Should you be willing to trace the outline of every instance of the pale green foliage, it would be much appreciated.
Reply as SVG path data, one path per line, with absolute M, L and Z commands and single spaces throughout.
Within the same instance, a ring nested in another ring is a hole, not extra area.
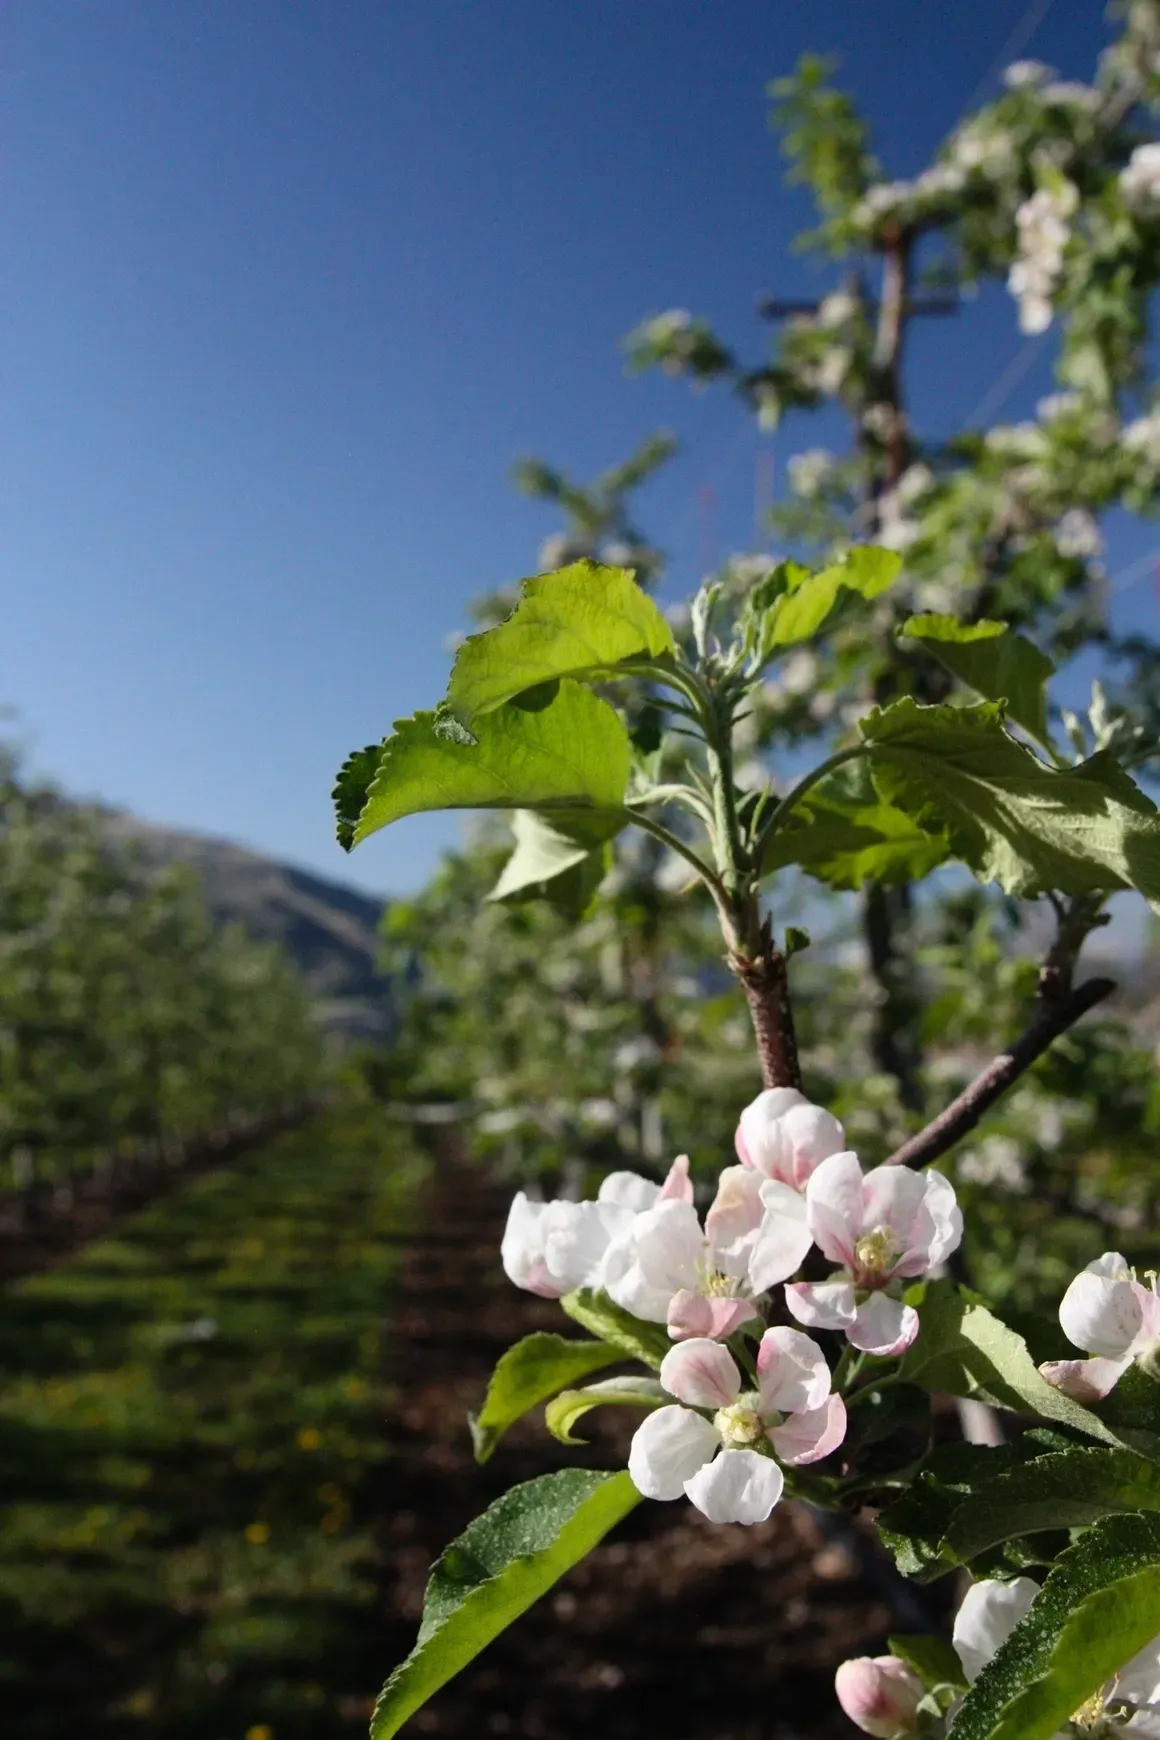
M 966 624 L 946 615 L 928 614 L 911 617 L 899 631 L 905 638 L 919 643 L 960 680 L 984 699 L 1003 703 L 1008 717 L 1046 747 L 1050 742 L 1047 721 L 1047 684 L 1055 670 L 1051 660 L 1024 635 L 1010 632 L 1005 624 L 985 619 Z
M 549 1402 L 545 1410 L 545 1422 L 549 1431 L 562 1443 L 574 1445 L 585 1441 L 573 1435 L 573 1427 L 589 1411 L 604 1405 L 625 1406 L 648 1410 L 664 1405 L 668 1398 L 659 1381 L 636 1376 L 607 1379 L 580 1389 L 563 1391 Z
M 457 653 L 447 692 L 447 709 L 465 726 L 474 730 L 480 717 L 528 690 L 562 677 L 592 678 L 609 675 L 627 661 L 656 659 L 673 650 L 673 634 L 663 616 L 626 570 L 582 560 L 544 577 L 525 579 L 517 607 L 500 625 L 468 638 Z

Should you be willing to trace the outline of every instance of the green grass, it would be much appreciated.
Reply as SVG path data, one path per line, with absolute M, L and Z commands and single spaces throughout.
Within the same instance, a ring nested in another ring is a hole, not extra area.
M 345 1111 L 276 1141 L 269 1149 L 201 1179 L 94 1244 L 68 1265 L 13 1289 L 0 1300 L 0 1699 L 9 1740 L 162 1740 L 293 1740 L 364 1733 L 366 1705 L 385 1669 L 376 1646 L 376 1522 L 387 1506 L 381 1324 L 421 1165 L 399 1134 L 369 1113 Z

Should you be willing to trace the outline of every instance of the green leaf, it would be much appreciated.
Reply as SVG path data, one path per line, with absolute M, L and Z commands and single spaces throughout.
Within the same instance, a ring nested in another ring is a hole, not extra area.
M 1046 684 L 1054 673 L 1054 663 L 1022 634 L 1011 632 L 1002 622 L 983 620 L 969 625 L 946 615 L 927 614 L 912 616 L 899 630 L 902 636 L 918 641 L 955 676 L 985 700 L 1005 703 L 1007 714 L 1041 743 L 1048 744 Z
M 567 1314 L 592 1334 L 620 1349 L 622 1353 L 657 1369 L 673 1345 L 664 1326 L 641 1321 L 615 1303 L 601 1290 L 581 1288 L 563 1296 L 560 1303 Z
M 1121 1377 L 1109 1395 L 1102 1401 L 1093 1405 L 1093 1411 L 1114 1430 L 1124 1443 L 1154 1461 L 1160 1460 L 1160 1383 L 1150 1377 L 1137 1365 L 1133 1364 Z
M 668 1399 L 659 1381 L 637 1376 L 613 1377 L 580 1389 L 564 1391 L 547 1404 L 544 1419 L 552 1435 L 565 1444 L 576 1445 L 585 1441 L 572 1435 L 572 1428 L 585 1413 L 601 1405 L 627 1405 L 655 1409 Z
M 762 626 L 762 638 L 766 653 L 814 638 L 835 620 L 840 609 L 854 599 L 871 601 L 890 588 L 901 570 L 902 559 L 896 552 L 867 546 L 852 548 L 843 559 L 813 574 L 790 563 L 778 572 L 789 580 L 789 588 L 771 603 Z
M 423 1615 L 416 1647 L 387 1680 L 371 1719 L 371 1740 L 390 1740 L 406 1720 L 587 1553 L 640 1501 L 627 1472 L 603 1473 L 569 1468 L 511 1488 L 443 1552 L 433 1569 L 425 1597 Z
M 348 852 L 354 844 L 354 834 L 365 803 L 370 785 L 377 771 L 383 748 L 381 743 L 368 746 L 351 754 L 341 767 L 331 795 L 335 805 L 338 842 Z
M 552 1333 L 540 1332 L 527 1336 L 506 1351 L 492 1372 L 483 1406 L 477 1416 L 468 1416 L 477 1462 L 486 1462 L 506 1430 L 521 1416 L 568 1385 L 618 1361 L 623 1356 L 602 1341 L 575 1341 Z
M 986 1308 L 965 1298 L 949 1279 L 930 1284 L 918 1308 L 920 1323 L 918 1336 L 902 1360 L 899 1376 L 929 1392 L 974 1398 L 1008 1410 L 1041 1416 L 1108 1444 L 1121 1446 L 1116 1434 L 1093 1413 L 1052 1386 L 1041 1376 L 1022 1337 L 994 1317 Z
M 881 802 L 862 803 L 848 800 L 824 788 L 808 794 L 785 825 L 773 835 L 761 860 L 763 876 L 793 863 L 834 889 L 858 889 L 868 880 L 889 883 L 919 881 L 947 859 L 951 848 L 946 832 L 929 833 L 902 810 Z
M 964 1691 L 967 1684 L 958 1655 L 949 1640 L 929 1635 L 902 1635 L 889 1637 L 888 1644 L 889 1652 L 908 1665 L 919 1676 L 927 1690 L 933 1690 L 940 1686 L 948 1685 Z
M 1007 893 L 1026 895 L 1049 889 L 1075 893 L 1134 887 L 1154 902 L 1160 901 L 1160 818 L 1153 804 L 1106 753 L 1099 753 L 1076 768 L 1049 768 L 1004 730 L 996 704 L 923 706 L 907 697 L 886 709 L 876 709 L 859 725 L 864 737 L 873 747 L 871 774 L 883 800 L 905 811 L 927 830 L 949 829 L 956 852 L 982 881 L 995 880 Z
M 947 1528 L 945 1539 L 950 1550 L 963 1562 L 1008 1539 L 1045 1530 L 1086 1527 L 1108 1514 L 1160 1509 L 1160 1468 L 1127 1450 L 1078 1446 L 1037 1458 L 1033 1464 L 1005 1471 L 960 1505 Z
M 446 701 L 454 716 L 474 730 L 479 719 L 528 689 L 565 676 L 593 680 L 610 675 L 625 661 L 659 659 L 674 652 L 673 632 L 658 608 L 636 583 L 630 570 L 582 560 L 553 573 L 524 580 L 520 602 L 506 621 L 466 640 L 456 656 Z
M 929 1581 L 956 1567 L 959 1561 L 946 1545 L 947 1530 L 964 1501 L 1005 1471 L 1043 1453 L 1041 1434 L 1031 1431 L 1012 1444 L 993 1447 L 957 1443 L 940 1446 L 929 1455 L 908 1490 L 881 1513 L 877 1523 L 880 1536 L 893 1554 L 900 1573 L 919 1582 Z
M 964 1701 L 952 1728 L 952 1740 L 1051 1740 L 1112 1675 L 1160 1633 L 1160 1516 L 1107 1517 L 1093 1526 L 1056 1561 L 1030 1611 L 985 1668 Z
M 623 722 L 608 704 L 577 683 L 565 681 L 545 704 L 532 707 L 509 704 L 479 720 L 475 744 L 452 740 L 436 732 L 436 715 L 424 712 L 399 722 L 379 752 L 378 765 L 350 839 L 353 845 L 402 816 L 430 810 L 461 808 L 542 808 L 569 812 L 585 808 L 618 812 L 624 796 L 630 769 L 630 748 Z M 348 805 L 354 782 L 347 780 Z
M 553 813 L 551 819 L 534 811 L 516 810 L 512 823 L 515 847 L 488 899 L 508 902 L 545 897 L 568 916 L 579 917 L 586 910 L 610 865 L 609 842 L 625 825 L 625 816 L 595 812 Z

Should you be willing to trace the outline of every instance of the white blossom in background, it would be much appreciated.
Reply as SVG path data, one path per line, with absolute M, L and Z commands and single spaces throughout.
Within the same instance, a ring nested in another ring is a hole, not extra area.
M 859 308 L 859 301 L 850 291 L 838 290 L 830 293 L 822 299 L 818 307 L 816 317 L 817 325 L 826 330 L 832 330 L 846 324 L 854 318 Z
M 1102 100 L 1098 90 L 1079 81 L 1071 80 L 1056 80 L 1043 87 L 1041 93 L 1045 102 L 1056 106 L 1080 108 L 1089 112 L 1097 110 Z
M 1119 185 L 1126 202 L 1135 207 L 1155 206 L 1160 200 L 1160 141 L 1137 146 L 1133 151 L 1128 164 L 1120 174 Z
M 1040 87 L 1054 77 L 1056 70 L 1037 60 L 1027 59 L 1011 63 L 1003 72 L 1003 83 L 1007 89 L 1012 90 Z
M 1013 139 L 1005 128 L 972 122 L 959 129 L 950 139 L 947 149 L 951 162 L 969 173 L 977 172 L 991 179 L 1001 179 L 1016 166 L 1016 153 Z
M 1007 1582 L 986 1579 L 970 1586 L 954 1621 L 952 1640 L 967 1680 L 971 1685 L 1029 1612 L 1040 1588 L 1032 1579 L 1020 1577 Z M 1093 1729 L 1105 1734 L 1123 1732 L 1140 1740 L 1160 1740 L 1160 1637 L 1155 1638 L 1123 1665 L 1073 1717 L 1073 1723 L 1083 1731 Z M 1123 1715 L 1117 1713 L 1117 1705 L 1127 1708 Z
M 1043 457 L 1048 447 L 1048 440 L 1043 429 L 1033 422 L 1029 421 L 1011 425 L 998 425 L 984 433 L 984 445 L 992 453 L 1004 458 L 1031 460 Z
M 663 345 L 691 328 L 692 320 L 690 313 L 683 309 L 672 309 L 662 313 L 643 323 L 639 331 L 645 342 L 657 345 Z
M 985 1137 L 974 1147 L 962 1153 L 956 1163 L 957 1176 L 963 1181 L 990 1187 L 996 1187 L 1014 1194 L 1024 1193 L 1029 1185 L 1021 1144 L 1009 1136 L 991 1135 Z
M 566 533 L 557 533 L 549 536 L 542 542 L 538 554 L 538 563 L 541 571 L 550 572 L 592 553 L 586 544 Z
M 834 396 L 839 392 L 848 374 L 854 359 L 854 352 L 847 346 L 833 345 L 825 354 L 816 368 L 815 379 L 817 388 L 824 396 Z
M 904 551 L 914 543 L 920 534 L 920 525 L 906 510 L 897 488 L 882 492 L 877 501 L 877 515 L 878 523 L 873 540 L 882 546 L 898 551 Z
M 1153 1272 L 1148 1286 L 1138 1280 L 1120 1252 L 1107 1252 L 1086 1267 L 1070 1284 L 1059 1307 L 1059 1320 L 1068 1340 L 1091 1356 L 1086 1360 L 1051 1361 L 1039 1367 L 1046 1380 L 1075 1399 L 1088 1402 L 1107 1396 L 1129 1366 L 1138 1361 L 1156 1370 L 1160 1362 L 1160 1283 Z
M 841 1152 L 822 1162 L 810 1177 L 806 1191 L 806 1224 L 822 1253 L 843 1268 L 827 1282 L 787 1284 L 784 1295 L 791 1314 L 806 1327 L 839 1330 L 860 1351 L 887 1356 L 901 1354 L 913 1341 L 920 1327 L 917 1312 L 892 1294 L 892 1286 L 930 1274 L 959 1246 L 963 1219 L 951 1183 L 937 1171 L 913 1172 L 902 1167 L 882 1166 L 864 1175 L 855 1153 Z
M 934 197 L 946 195 L 956 195 L 962 191 L 968 181 L 968 168 L 961 163 L 951 161 L 935 163 L 919 174 L 915 182 L 915 192 L 921 196 Z
M 1029 335 L 1041 334 L 1051 325 L 1053 314 L 1052 300 L 1062 271 L 1064 250 L 1070 236 L 1069 221 L 1078 203 L 1077 189 L 1069 181 L 1061 180 L 1051 187 L 1043 187 L 1020 205 L 1016 213 L 1018 255 L 1008 274 L 1008 290 L 1018 299 L 1020 330 Z
M 825 449 L 813 448 L 792 456 L 787 460 L 787 475 L 790 489 L 798 496 L 807 499 L 815 498 L 833 470 L 833 455 Z
M 839 1704 L 850 1720 L 864 1732 L 883 1740 L 895 1740 L 918 1733 L 918 1706 L 924 1695 L 923 1681 L 904 1662 L 893 1655 L 874 1658 L 864 1657 L 845 1661 L 838 1669 L 835 1678 L 835 1689 Z
M 691 1205 L 693 1195 L 687 1156 L 676 1159 L 663 1185 L 626 1171 L 612 1173 L 602 1181 L 596 1201 L 534 1201 L 521 1191 L 513 1199 L 501 1245 L 501 1259 L 504 1270 L 514 1285 L 543 1297 L 558 1298 L 577 1287 L 600 1285 L 605 1257 L 614 1238 L 623 1234 L 638 1216 L 661 1201 Z
M 818 1461 L 839 1446 L 845 1435 L 847 1413 L 840 1397 L 831 1393 L 829 1369 L 822 1351 L 809 1337 L 789 1328 L 767 1329 L 757 1350 L 757 1391 L 744 1391 L 740 1369 L 727 1349 L 711 1339 L 692 1339 L 671 1350 L 660 1367 L 660 1383 L 678 1402 L 649 1414 L 633 1436 L 628 1465 L 631 1478 L 643 1496 L 672 1501 L 684 1494 L 712 1522 L 754 1524 L 767 1518 L 783 1494 L 784 1478 L 780 1462 L 795 1466 Z
M 1124 427 L 1121 437 L 1122 444 L 1128 451 L 1141 454 L 1150 465 L 1160 468 L 1160 413 L 1152 413 L 1135 420 Z
M 843 1126 L 831 1113 L 809 1102 L 802 1093 L 789 1087 L 764 1090 L 741 1114 L 735 1135 L 736 1152 L 742 1165 L 767 1179 L 775 1180 L 799 1192 L 805 1190 L 810 1177 L 823 1160 L 846 1149 Z
M 758 1314 L 754 1299 L 796 1272 L 812 1244 L 803 1199 L 792 1190 L 740 1165 L 723 1169 L 715 1197 L 702 1226 L 691 1200 L 664 1200 L 624 1225 L 609 1245 L 601 1269 L 601 1283 L 616 1303 L 645 1321 L 667 1324 L 672 1338 L 705 1337 L 723 1339 Z
M 872 225 L 878 220 L 894 214 L 901 206 L 913 196 L 913 184 L 900 180 L 884 183 L 880 183 L 869 189 L 855 207 L 851 215 L 854 222 L 861 225 Z
M 1066 511 L 1058 523 L 1053 534 L 1055 545 L 1061 556 L 1068 558 L 1085 558 L 1097 556 L 1102 549 L 1102 539 L 1097 523 L 1091 513 L 1081 508 L 1071 508 Z
M 1079 393 L 1064 390 L 1050 394 L 1039 401 L 1036 408 L 1036 416 L 1041 423 L 1049 423 L 1075 415 L 1083 407 L 1083 399 Z

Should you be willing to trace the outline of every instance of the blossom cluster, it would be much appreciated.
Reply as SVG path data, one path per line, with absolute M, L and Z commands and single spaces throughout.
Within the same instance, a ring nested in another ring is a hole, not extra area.
M 921 1710 L 928 1691 L 920 1677 L 901 1659 L 891 1656 L 847 1660 L 838 1670 L 835 1683 L 838 1699 L 847 1716 L 864 1732 L 883 1740 L 907 1740 L 922 1733 L 942 1732 L 922 1720 Z M 969 1587 L 955 1618 L 952 1641 L 968 1686 L 972 1684 L 1029 1612 L 1040 1590 L 1031 1578 L 1018 1577 L 1010 1581 L 982 1580 Z M 1124 1730 L 1138 1740 L 1160 1740 L 1160 1640 L 1158 1636 L 1128 1660 L 1073 1719 L 1084 1733 L 1114 1734 Z
M 553 1299 L 579 1288 L 601 1289 L 620 1308 L 645 1323 L 664 1324 L 674 1346 L 660 1367 L 660 1382 L 670 1401 L 646 1418 L 634 1437 L 628 1468 L 641 1493 L 661 1500 L 686 1496 L 713 1521 L 755 1522 L 766 1518 L 784 1490 L 783 1468 L 817 1461 L 838 1448 L 845 1434 L 845 1410 L 821 1347 L 806 1333 L 770 1318 L 788 1316 L 808 1330 L 838 1332 L 858 1355 L 903 1355 L 918 1333 L 918 1314 L 902 1297 L 908 1285 L 937 1269 L 959 1245 L 963 1225 L 953 1188 L 942 1174 L 885 1166 L 865 1173 L 838 1120 L 794 1089 L 764 1091 L 741 1115 L 736 1134 L 737 1164 L 724 1166 L 704 1219 L 697 1213 L 687 1157 L 677 1158 L 661 1186 L 626 1171 L 605 1178 L 594 1201 L 533 1201 L 521 1191 L 513 1201 L 501 1250 L 504 1271 L 518 1286 Z M 825 1280 L 796 1278 L 814 1247 L 835 1268 Z

